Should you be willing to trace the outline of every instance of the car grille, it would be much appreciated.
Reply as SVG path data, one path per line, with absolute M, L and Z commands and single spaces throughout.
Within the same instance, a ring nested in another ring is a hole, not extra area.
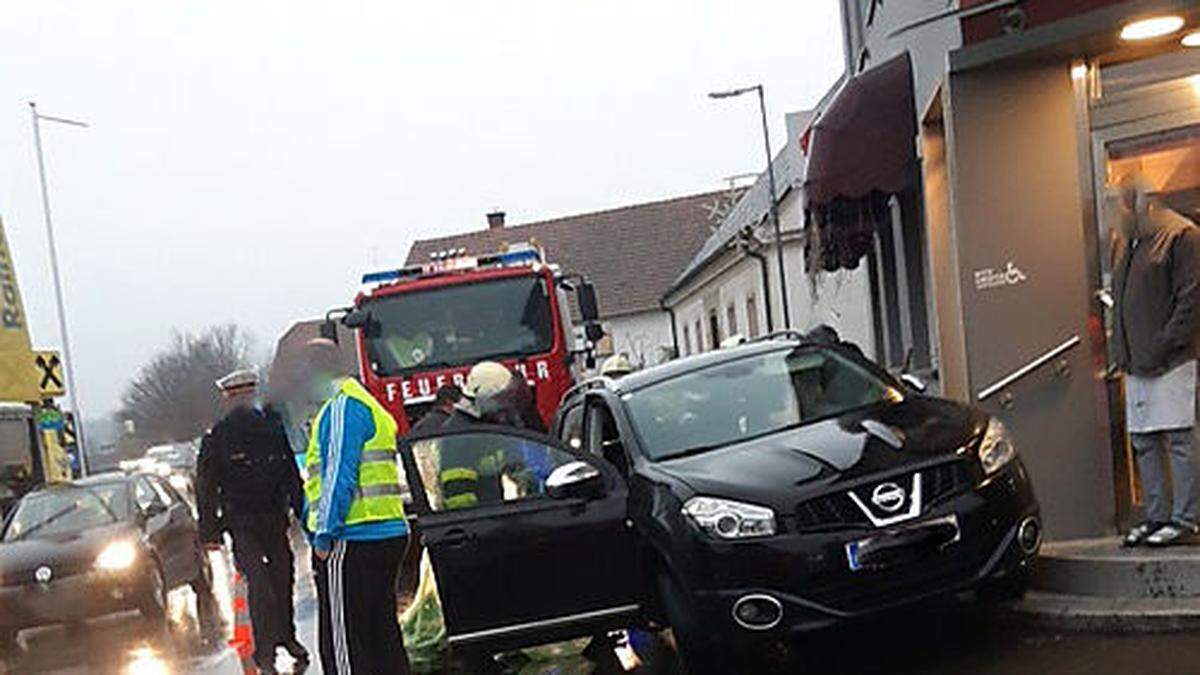
M 796 508 L 796 527 L 798 531 L 817 531 L 870 526 L 870 521 L 866 514 L 854 503 L 846 489 L 838 487 L 837 491 L 803 501 Z M 923 511 L 930 506 L 967 490 L 973 484 L 973 476 L 963 461 L 953 461 L 921 469 Z M 907 485 L 911 483 L 912 472 L 887 479 Z M 868 493 L 873 484 L 868 484 L 866 489 L 855 488 Z

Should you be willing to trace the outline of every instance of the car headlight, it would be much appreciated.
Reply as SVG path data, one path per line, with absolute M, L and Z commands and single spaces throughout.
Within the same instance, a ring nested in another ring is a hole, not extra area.
M 990 475 L 998 471 L 1016 457 L 1016 449 L 1004 425 L 998 420 L 994 418 L 989 421 L 987 429 L 980 443 L 978 452 L 980 461 L 986 475 Z
M 97 568 L 107 571 L 119 571 L 127 569 L 133 565 L 137 558 L 137 550 L 131 542 L 125 541 L 111 543 L 105 547 L 97 558 L 95 564 Z
M 776 533 L 775 513 L 769 508 L 735 501 L 711 497 L 698 496 L 690 499 L 684 504 L 682 511 L 688 517 L 703 531 L 718 538 L 730 540 L 771 536 Z
M 183 492 L 187 491 L 189 487 L 189 480 L 184 476 L 177 473 L 173 473 L 168 478 L 168 483 L 178 491 Z

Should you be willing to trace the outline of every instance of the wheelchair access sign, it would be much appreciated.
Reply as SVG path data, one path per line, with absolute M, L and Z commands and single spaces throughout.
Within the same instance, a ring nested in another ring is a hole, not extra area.
M 35 350 L 33 354 L 34 377 L 38 385 L 38 390 L 43 399 L 65 395 L 65 384 L 63 372 L 63 364 L 58 352 L 51 350 Z

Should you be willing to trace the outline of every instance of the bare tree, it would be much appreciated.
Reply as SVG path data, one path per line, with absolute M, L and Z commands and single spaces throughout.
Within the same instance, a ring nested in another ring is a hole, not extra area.
M 137 439 L 149 444 L 192 439 L 200 435 L 214 423 L 219 413 L 221 399 L 213 383 L 223 375 L 249 365 L 253 340 L 246 331 L 233 324 L 212 327 L 198 334 L 175 333 L 169 346 L 152 357 L 126 386 L 121 397 L 121 406 L 116 415 L 119 422 L 132 421 Z

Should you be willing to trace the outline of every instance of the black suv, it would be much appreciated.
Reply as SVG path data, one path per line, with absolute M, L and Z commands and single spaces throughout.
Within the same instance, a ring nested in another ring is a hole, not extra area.
M 645 623 L 671 626 L 689 671 L 727 671 L 739 647 L 930 597 L 970 589 L 999 596 L 1019 596 L 1041 538 L 1038 506 L 1023 466 L 1001 422 L 964 405 L 922 395 L 849 350 L 786 336 L 685 359 L 613 380 L 593 380 L 567 393 L 555 426 L 556 439 L 494 426 L 443 432 L 407 440 L 402 456 L 414 495 L 419 524 L 437 576 L 451 645 L 493 651 Z

